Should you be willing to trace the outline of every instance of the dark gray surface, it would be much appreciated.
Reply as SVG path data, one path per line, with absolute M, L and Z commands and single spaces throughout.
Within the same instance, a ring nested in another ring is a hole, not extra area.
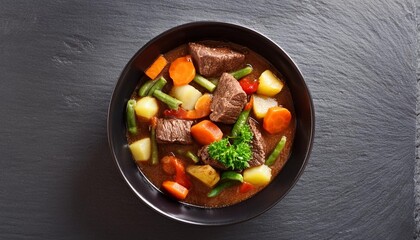
M 184 1 L 127 2 L 89 1 L 1 1 L 0 6 L 0 156 L 0 239 L 151 239 L 193 239 L 250 239 L 254 238 L 275 239 L 411 239 L 414 232 L 414 187 L 413 180 L 415 152 L 416 34 L 415 5 L 413 1 L 374 1 L 351 3 L 332 1 L 290 1 L 276 3 L 245 1 L 238 3 L 221 2 L 217 4 L 203 1 L 195 3 Z M 263 33 L 283 47 L 301 68 L 313 96 L 316 113 L 316 136 L 311 159 L 301 179 L 285 199 L 268 212 L 248 222 L 231 226 L 207 228 L 176 223 L 157 214 L 136 199 L 125 184 L 111 158 L 106 139 L 106 112 L 113 87 L 124 65 L 139 48 L 157 34 L 179 24 L 197 20 L 217 20 L 245 25 Z

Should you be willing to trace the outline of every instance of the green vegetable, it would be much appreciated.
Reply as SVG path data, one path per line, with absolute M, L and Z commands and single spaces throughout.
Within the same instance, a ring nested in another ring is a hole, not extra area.
M 188 150 L 189 151 L 181 150 L 183 149 L 178 149 L 177 148 L 176 153 L 182 155 L 191 159 L 194 163 L 198 163 L 200 161 L 198 156 L 192 152 Z
M 210 81 L 200 75 L 197 74 L 194 78 L 193 81 L 195 82 L 206 89 L 210 92 L 213 92 L 217 86 Z
M 159 163 L 158 151 L 156 137 L 156 128 L 157 127 L 153 126 L 151 128 L 151 162 L 154 166 L 155 165 Z
M 156 81 L 150 80 L 148 81 L 141 86 L 138 92 L 138 95 L 141 97 L 147 96 L 147 94 L 155 83 L 156 83 Z
M 136 101 L 132 99 L 127 102 L 126 111 L 126 118 L 128 130 L 131 134 L 137 134 L 137 130 L 136 119 L 135 111 L 134 109 L 136 105 Z
M 194 163 L 198 163 L 199 161 L 199 160 L 198 156 L 190 151 L 187 151 L 185 154 L 185 156 L 191 159 Z
M 152 96 L 156 90 L 160 90 L 164 87 L 167 82 L 165 78 L 164 77 L 160 77 L 156 82 L 150 89 L 147 94 L 147 96 Z
M 233 170 L 242 170 L 249 167 L 248 161 L 252 158 L 252 152 L 251 148 L 250 143 L 252 139 L 253 135 L 249 126 L 250 125 L 245 124 L 239 129 L 239 133 L 236 137 L 232 137 L 224 138 L 209 145 L 208 150 L 210 157 L 220 162 L 225 166 Z M 229 138 L 233 139 L 233 143 L 229 142 Z
M 277 144 L 273 151 L 265 162 L 265 165 L 270 166 L 276 161 L 280 153 L 283 149 L 286 143 L 286 136 L 283 136 Z
M 181 106 L 182 102 L 177 99 L 172 97 L 169 95 L 164 93 L 160 90 L 155 90 L 153 94 L 154 98 L 155 97 L 169 106 L 169 108 L 177 110 L 180 104 Z
M 240 129 L 242 129 L 244 125 L 248 124 L 246 123 L 248 119 L 250 113 L 250 109 L 248 110 L 246 110 L 242 111 L 233 127 L 231 133 L 232 136 L 235 137 L 239 134 Z
M 231 73 L 231 74 L 234 78 L 238 80 L 251 73 L 253 69 L 251 65 L 246 65 L 248 66 L 244 68 Z
M 207 196 L 210 197 L 214 197 L 218 195 L 225 189 L 232 186 L 237 185 L 235 184 L 240 183 L 237 181 L 227 181 L 219 184 L 209 192 Z
M 234 171 L 226 171 L 221 174 L 221 178 L 220 181 L 230 180 L 235 181 L 243 182 L 243 178 L 242 174 L 239 173 Z

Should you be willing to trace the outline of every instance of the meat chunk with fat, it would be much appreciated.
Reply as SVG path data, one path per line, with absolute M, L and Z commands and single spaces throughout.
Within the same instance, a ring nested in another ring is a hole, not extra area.
M 245 59 L 245 55 L 241 53 L 234 51 L 229 48 L 225 47 L 219 47 L 215 48 L 196 43 L 189 43 L 189 51 L 195 63 L 198 67 L 198 72 L 202 75 L 208 77 L 216 77 L 220 76 L 224 72 L 230 72 L 239 69 L 244 63 Z
M 191 128 L 193 121 L 182 120 L 176 119 L 165 119 L 161 118 L 157 120 L 156 131 L 156 138 L 157 142 L 162 143 L 166 143 L 170 142 L 172 143 L 189 144 L 193 143 L 191 135 Z
M 265 142 L 262 136 L 257 124 L 254 120 L 250 118 L 248 121 L 252 134 L 253 132 L 253 137 L 251 142 L 252 152 L 252 158 L 248 162 L 251 167 L 258 166 L 264 164 L 265 160 Z
M 223 73 L 220 79 L 216 89 L 214 93 L 212 102 L 210 107 L 212 112 L 210 115 L 210 119 L 213 121 L 218 122 L 229 124 L 235 123 L 244 106 L 246 105 L 247 101 L 247 96 L 238 82 L 233 76 L 227 73 Z

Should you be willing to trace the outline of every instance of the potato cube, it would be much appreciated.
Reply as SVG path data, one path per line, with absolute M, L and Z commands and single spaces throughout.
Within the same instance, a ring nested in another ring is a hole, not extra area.
M 202 93 L 192 86 L 190 85 L 183 85 L 181 86 L 174 86 L 171 91 L 170 94 L 171 95 L 182 102 L 181 107 L 185 109 L 186 110 L 193 110 L 197 101 L 202 95 Z
M 265 185 L 269 183 L 271 179 L 271 168 L 264 164 L 262 165 L 250 168 L 244 170 L 243 175 L 244 181 L 252 184 L 257 186 L 261 186 Z
M 196 178 L 209 187 L 213 187 L 220 179 L 219 173 L 212 167 L 209 165 L 191 165 L 187 167 L 186 171 L 191 175 Z
M 148 96 L 146 96 L 137 101 L 135 108 L 136 115 L 138 116 L 146 119 L 149 120 L 157 114 L 159 109 L 158 103 L 156 99 L 152 97 Z
M 129 148 L 132 154 L 135 161 L 146 161 L 150 158 L 151 152 L 151 142 L 150 138 L 143 138 L 143 139 L 136 141 L 129 145 Z
M 253 97 L 253 111 L 255 116 L 260 119 L 264 118 L 269 108 L 273 107 L 278 106 L 277 100 L 275 98 L 271 98 L 258 95 L 254 94 Z
M 270 70 L 266 70 L 260 75 L 259 80 L 259 85 L 257 91 L 258 94 L 270 97 L 272 97 L 279 93 L 282 89 L 284 85 L 284 83 L 273 74 Z

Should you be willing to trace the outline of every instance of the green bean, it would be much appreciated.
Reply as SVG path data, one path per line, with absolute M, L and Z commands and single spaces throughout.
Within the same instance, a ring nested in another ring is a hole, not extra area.
M 234 78 L 238 80 L 251 73 L 253 69 L 253 67 L 252 66 L 248 64 L 245 68 L 237 70 L 237 71 L 231 73 L 231 74 Z
M 190 151 L 187 151 L 185 154 L 185 156 L 191 159 L 194 163 L 198 163 L 199 161 L 199 157 L 195 154 Z
M 283 149 L 286 143 L 286 136 L 283 136 L 277 144 L 273 151 L 265 162 L 265 163 L 267 166 L 271 166 L 277 159 L 280 153 Z
M 156 137 L 156 128 L 157 127 L 153 126 L 151 128 L 151 145 L 152 143 L 151 150 L 151 162 L 154 166 L 155 165 L 159 163 L 158 151 Z
M 220 181 L 229 180 L 243 182 L 243 178 L 242 174 L 239 173 L 234 171 L 226 171 L 221 174 Z
M 137 130 L 136 117 L 134 107 L 135 109 L 136 101 L 132 99 L 127 102 L 126 111 L 126 118 L 128 130 L 131 134 L 137 134 Z
M 206 195 L 209 197 L 214 197 L 218 195 L 225 189 L 232 186 L 237 185 L 235 184 L 240 183 L 237 181 L 227 181 L 219 184 L 214 188 Z
M 250 114 L 250 109 L 249 109 L 241 112 L 237 120 L 232 129 L 231 134 L 233 137 L 237 137 L 241 128 L 245 125 Z
M 177 110 L 180 104 L 182 104 L 183 103 L 179 100 L 170 96 L 169 95 L 164 93 L 160 90 L 155 90 L 153 94 L 154 98 L 155 97 L 169 106 L 169 108 L 176 110 Z
M 197 74 L 194 78 L 193 80 L 198 84 L 206 89 L 210 92 L 213 92 L 217 86 L 210 81 L 200 75 Z
M 156 82 L 157 81 L 150 80 L 148 81 L 141 86 L 138 92 L 138 95 L 141 97 L 143 97 L 147 95 L 147 94 Z
M 152 96 L 153 94 L 156 90 L 160 90 L 165 86 L 167 82 L 165 78 L 164 77 L 160 77 L 156 82 L 150 89 L 147 94 L 147 96 Z

